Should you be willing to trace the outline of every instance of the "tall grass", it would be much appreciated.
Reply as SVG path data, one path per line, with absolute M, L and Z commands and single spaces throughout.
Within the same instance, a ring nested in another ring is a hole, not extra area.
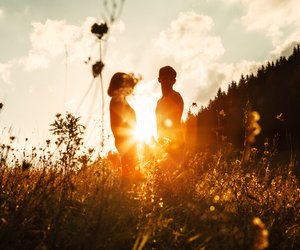
M 189 154 L 184 164 L 165 167 L 164 162 L 149 162 L 145 170 L 147 174 L 144 181 L 127 189 L 121 188 L 120 177 L 107 159 L 101 159 L 78 170 L 66 172 L 59 168 L 51 166 L 51 162 L 40 162 L 40 165 L 23 168 L 18 163 L 7 165 L 5 161 L 1 161 L 0 230 L 0 249 L 221 249 L 265 249 L 268 245 L 270 249 L 297 249 L 300 245 L 300 190 L 298 180 L 293 174 L 293 166 L 273 166 L 269 171 L 263 163 L 258 162 L 256 166 L 245 169 L 238 159 L 229 157 L 220 152 L 215 154 L 205 153 Z
M 185 152 L 185 161 L 181 164 L 172 163 L 160 150 L 150 148 L 140 164 L 143 168 L 144 180 L 126 187 L 122 186 L 118 167 L 110 159 L 98 158 L 95 162 L 81 161 L 82 157 L 73 151 L 69 152 L 74 158 L 53 157 L 53 153 L 48 153 L 43 149 L 40 153 L 36 148 L 28 158 L 19 159 L 13 156 L 12 146 L 6 145 L 0 146 L 0 249 L 177 249 L 300 249 L 300 194 L 299 179 L 294 175 L 295 164 L 288 162 L 286 164 L 275 161 L 274 153 L 268 143 L 261 149 L 250 149 L 246 165 L 242 160 L 243 154 L 233 152 L 226 144 L 216 152 Z M 67 155 L 63 151 L 58 151 L 63 156 Z

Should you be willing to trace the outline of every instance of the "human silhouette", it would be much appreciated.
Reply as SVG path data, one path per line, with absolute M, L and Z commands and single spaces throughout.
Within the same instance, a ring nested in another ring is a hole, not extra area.
M 162 97 L 158 100 L 156 108 L 156 112 L 157 134 L 159 142 L 168 143 L 167 151 L 171 157 L 175 160 L 180 160 L 182 156 L 182 151 L 184 147 L 184 142 L 183 133 L 181 125 L 181 120 L 184 106 L 184 102 L 182 97 L 177 91 L 173 90 L 173 86 L 175 83 L 177 74 L 175 70 L 170 66 L 166 66 L 161 68 L 160 67 L 158 80 L 161 85 Z
M 137 153 L 136 142 L 134 138 L 134 132 L 136 128 L 136 116 L 135 112 L 129 104 L 126 99 L 133 91 L 134 87 L 136 83 L 134 79 L 129 75 L 125 73 L 121 72 L 116 72 L 112 77 L 109 86 L 108 90 L 108 94 L 111 98 L 110 105 L 110 119 L 111 129 L 115 139 L 115 146 L 119 153 L 121 158 L 122 172 L 122 177 L 126 179 L 132 177 L 135 172 L 135 169 L 137 161 Z

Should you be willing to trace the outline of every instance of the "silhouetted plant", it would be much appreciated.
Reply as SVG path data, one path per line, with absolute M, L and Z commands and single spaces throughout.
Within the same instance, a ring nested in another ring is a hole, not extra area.
M 261 129 L 261 128 L 258 123 L 260 116 L 258 112 L 252 110 L 250 106 L 251 105 L 247 105 L 245 111 L 245 117 L 244 119 L 245 129 L 244 148 L 242 160 L 243 164 L 249 163 L 251 146 L 255 141 L 255 137 L 260 133 Z
M 94 23 L 91 28 L 91 32 L 96 35 L 98 39 L 102 39 L 103 36 L 108 32 L 108 28 L 107 23 L 103 22 L 105 23 L 99 23 L 101 24 Z
M 105 135 L 104 126 L 104 114 L 105 110 L 104 93 L 104 86 L 102 74 L 103 69 L 105 65 L 104 60 L 104 54 L 105 50 L 102 45 L 105 45 L 104 37 L 108 35 L 111 27 L 116 20 L 121 14 L 125 0 L 118 1 L 114 0 L 110 1 L 104 0 L 102 3 L 102 11 L 104 11 L 102 15 L 103 20 L 99 23 L 94 23 L 91 27 L 91 33 L 95 35 L 98 39 L 99 45 L 99 58 L 92 66 L 92 72 L 94 79 L 91 84 L 92 85 L 95 79 L 99 77 L 101 92 L 102 105 L 101 109 L 102 113 L 101 118 L 101 146 L 100 150 L 104 149 L 104 133 Z M 90 56 L 87 62 L 90 62 Z
M 53 127 L 50 130 L 57 138 L 55 142 L 59 150 L 60 154 L 60 161 L 66 170 L 74 169 L 75 168 L 78 161 L 78 157 L 77 153 L 78 153 L 83 143 L 83 135 L 85 130 L 85 126 L 84 126 L 79 123 L 80 117 L 76 117 L 70 113 L 67 112 L 64 118 L 61 114 L 56 114 L 56 120 L 49 126 Z

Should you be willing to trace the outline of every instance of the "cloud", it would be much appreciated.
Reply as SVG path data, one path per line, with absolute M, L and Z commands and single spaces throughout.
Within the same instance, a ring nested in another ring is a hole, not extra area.
M 36 22 L 32 24 L 33 30 L 30 35 L 31 47 L 27 57 L 24 59 L 24 63 L 27 70 L 34 70 L 34 69 L 47 67 L 50 62 L 55 58 L 62 55 L 67 56 L 69 61 L 79 60 L 83 61 L 86 60 L 91 53 L 91 49 L 96 46 L 96 37 L 90 32 L 92 24 L 96 22 L 96 18 L 88 17 L 81 26 L 78 26 L 67 24 L 65 20 L 52 20 L 48 19 L 45 23 Z M 116 24 L 113 30 L 121 30 L 125 28 L 120 24 Z
M 229 4 L 240 4 L 245 10 L 245 14 L 240 18 L 248 31 L 264 31 L 271 38 L 274 48 L 270 53 L 269 60 L 276 60 L 282 56 L 287 57 L 291 55 L 296 45 L 300 43 L 300 6 L 298 0 L 263 0 L 265 1 L 257 0 L 221 0 Z M 261 62 L 262 64 L 266 62 Z
M 7 84 L 11 84 L 11 80 L 10 75 L 11 77 L 11 69 L 14 65 L 15 64 L 15 60 L 11 60 L 13 61 L 10 61 L 6 63 L 0 63 L 0 77 L 3 81 L 3 82 Z
M 193 63 L 195 56 L 200 60 L 205 63 L 217 60 L 224 52 L 223 46 L 219 37 L 210 35 L 213 25 L 213 21 L 211 17 L 203 15 L 200 15 L 192 11 L 190 12 L 181 13 L 177 19 L 171 22 L 170 27 L 166 30 L 161 32 L 155 42 L 156 45 L 163 55 L 168 56 L 172 56 L 176 61 L 188 63 L 189 62 Z
M 3 9 L 0 8 L 0 19 L 4 14 L 4 13 Z
M 281 57 L 281 56 L 288 57 L 293 53 L 293 49 L 299 44 L 300 44 L 300 32 L 294 32 L 282 43 L 276 46 L 270 54 L 271 54 L 271 59 L 274 60 L 275 60 Z
M 171 57 L 180 67 L 178 77 L 178 83 L 176 87 L 183 93 L 185 99 L 189 102 L 194 102 L 196 98 L 204 100 L 199 92 L 200 91 L 211 89 L 219 77 L 224 78 L 220 75 L 214 75 L 212 67 L 211 71 L 210 69 L 220 58 L 224 54 L 225 50 L 221 41 L 221 38 L 212 34 L 212 29 L 214 24 L 212 18 L 205 15 L 201 15 L 192 11 L 190 12 L 181 13 L 177 19 L 171 22 L 170 27 L 163 31 L 161 31 L 158 38 L 154 40 L 155 45 L 163 57 Z
M 96 21 L 96 19 L 88 16 L 81 26 L 78 26 L 67 24 L 65 20 L 52 20 L 48 19 L 45 23 L 36 22 L 32 24 L 33 30 L 30 35 L 31 47 L 27 57 L 24 59 L 24 63 L 27 70 L 33 70 L 39 68 L 45 68 L 55 58 L 63 55 L 68 58 L 69 63 L 70 62 L 77 60 L 85 61 L 91 54 L 99 55 L 99 52 L 95 53 L 91 51 L 94 48 L 99 49 L 96 37 L 91 32 L 91 27 Z M 124 31 L 124 23 L 118 22 L 111 27 L 111 34 Z M 114 42 L 114 39 L 110 37 L 109 42 Z
M 169 28 L 160 32 L 159 37 L 155 40 L 155 45 L 163 57 L 169 58 L 168 61 L 174 60 L 178 66 L 178 73 L 177 82 L 174 86 L 182 95 L 185 101 L 185 108 L 188 109 L 193 102 L 206 106 L 210 99 L 214 98 L 219 88 L 226 92 L 229 83 L 233 81 L 239 82 L 241 75 L 256 74 L 259 67 L 266 62 L 256 61 L 250 61 L 244 60 L 234 64 L 220 61 L 221 57 L 225 51 L 220 37 L 213 35 L 213 27 L 214 23 L 212 18 L 208 16 L 197 14 L 193 12 L 180 13 L 176 20 L 172 21 Z M 231 0 L 233 2 L 238 0 Z
M 213 35 L 213 27 L 214 23 L 211 17 L 190 12 L 181 13 L 179 17 L 171 23 L 169 28 L 161 32 L 155 42 L 156 47 L 164 57 L 174 60 L 180 67 L 177 82 L 175 86 L 183 95 L 187 109 L 194 101 L 207 106 L 208 101 L 213 98 L 217 92 L 218 88 L 226 91 L 229 84 L 233 81 L 239 81 L 242 74 L 246 75 L 251 73 L 256 74 L 258 69 L 268 61 L 250 61 L 244 60 L 235 64 L 223 62 L 222 64 L 219 60 L 225 51 L 220 37 Z M 271 0 L 262 1 L 254 0 L 222 0 L 232 4 L 237 3 L 242 4 L 246 9 L 246 14 L 241 18 L 248 30 L 267 30 L 269 36 L 272 37 L 274 44 L 276 39 L 280 36 L 281 29 L 290 24 L 297 24 L 298 20 L 298 14 L 292 8 L 299 9 L 294 0 L 288 1 L 287 2 Z M 292 48 L 296 45 L 295 41 L 299 41 L 300 35 L 295 32 L 279 46 L 275 46 L 275 50 L 270 53 L 271 59 L 278 58 L 281 54 L 286 56 L 292 53 Z M 291 16 L 284 20 L 288 12 Z
M 179 17 L 171 23 L 169 28 L 161 32 L 158 38 L 154 40 L 155 44 L 161 54 L 170 61 L 172 59 L 179 65 L 177 82 L 174 87 L 182 94 L 185 101 L 185 106 L 187 110 L 194 101 L 201 105 L 207 105 L 209 100 L 214 98 L 219 87 L 226 92 L 229 83 L 233 81 L 239 82 L 241 75 L 256 74 L 258 69 L 268 61 L 250 61 L 244 60 L 234 64 L 225 62 L 221 64 L 220 59 L 225 50 L 220 38 L 213 35 L 213 21 L 211 17 L 196 14 L 193 12 L 181 13 Z M 300 37 L 297 33 L 293 33 L 285 43 L 281 46 L 277 46 L 275 50 L 271 53 L 271 59 L 277 58 L 281 55 L 290 54 L 296 42 Z
M 79 39 L 80 35 L 80 29 L 73 25 L 69 25 L 64 21 L 50 20 L 48 19 L 44 24 L 36 22 L 37 23 L 32 23 L 33 29 L 32 33 L 30 34 L 31 48 L 27 58 L 25 58 L 25 66 L 27 70 L 33 70 L 37 68 L 43 67 L 47 67 L 51 59 L 52 59 L 62 54 Z
M 300 27 L 300 21 L 299 17 L 300 9 L 299 0 L 263 0 L 265 1 L 257 0 L 222 0 L 230 4 L 237 3 L 241 4 L 244 8 L 246 12 L 244 16 L 241 19 L 248 31 L 267 31 L 267 35 L 272 38 L 273 43 L 278 43 L 283 34 L 283 29 L 288 26 L 293 25 Z
M 228 63 L 221 63 L 217 62 L 206 65 L 205 71 L 204 69 L 202 77 L 192 78 L 188 75 L 183 73 L 179 80 L 178 78 L 178 83 L 184 83 L 179 86 L 179 89 L 183 96 L 186 104 L 187 109 L 193 102 L 197 102 L 201 105 L 206 106 L 210 100 L 214 98 L 219 88 L 220 88 L 224 91 L 227 91 L 228 85 L 233 81 L 238 82 L 242 74 L 245 75 L 256 74 L 258 68 L 264 63 L 257 61 L 242 61 L 236 64 Z

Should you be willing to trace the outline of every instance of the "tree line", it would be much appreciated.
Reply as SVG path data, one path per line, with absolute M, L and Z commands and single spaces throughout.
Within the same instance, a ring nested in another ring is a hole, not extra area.
M 282 56 L 274 62 L 269 62 L 258 69 L 256 74 L 241 75 L 239 82 L 231 81 L 226 92 L 219 89 L 214 99 L 210 100 L 207 107 L 201 107 L 197 114 L 193 114 L 189 112 L 185 125 L 186 129 L 187 147 L 204 150 L 206 148 L 216 150 L 224 140 L 232 144 L 234 148 L 241 149 L 244 145 L 246 120 L 245 119 L 247 112 L 252 111 L 258 112 L 260 116 L 258 123 L 261 128 L 260 134 L 256 136 L 254 146 L 262 145 L 268 140 L 276 141 L 278 149 L 282 151 L 299 149 L 300 143 L 300 118 L 300 44 L 293 48 L 293 53 L 287 58 Z

